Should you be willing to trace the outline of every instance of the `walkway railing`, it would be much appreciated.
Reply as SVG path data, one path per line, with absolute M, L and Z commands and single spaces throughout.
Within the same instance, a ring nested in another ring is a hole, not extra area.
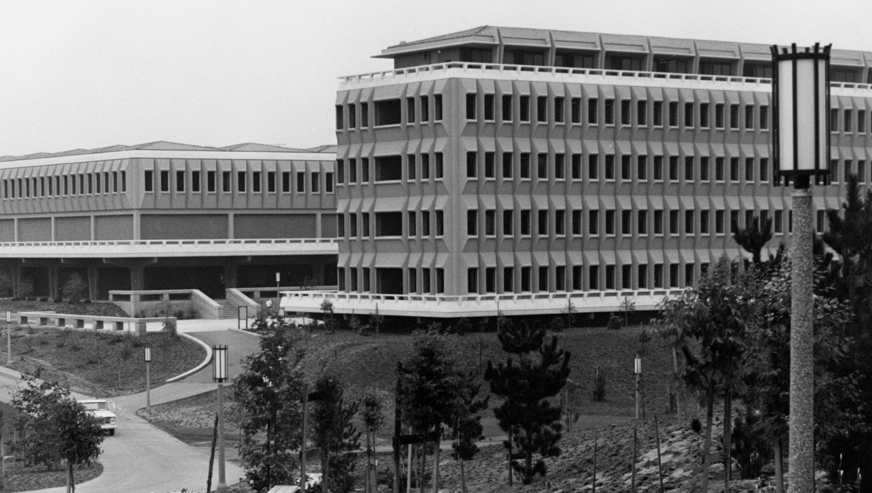
M 262 255 L 325 254 L 338 254 L 338 246 L 334 238 L 300 238 L 298 239 L 187 239 L 165 240 L 111 240 L 89 241 L 25 241 L 0 243 L 0 257 L 13 257 L 20 258 L 68 256 L 83 257 L 131 257 L 157 255 L 172 256 L 237 255 L 251 253 Z

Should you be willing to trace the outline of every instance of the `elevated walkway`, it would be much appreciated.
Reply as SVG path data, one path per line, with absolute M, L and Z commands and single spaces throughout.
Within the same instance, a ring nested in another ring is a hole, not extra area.
M 303 239 L 215 239 L 179 240 L 128 240 L 106 241 L 72 241 L 4 242 L 0 243 L 0 258 L 136 258 L 266 256 L 311 255 L 338 255 L 338 246 L 333 238 L 305 238 Z

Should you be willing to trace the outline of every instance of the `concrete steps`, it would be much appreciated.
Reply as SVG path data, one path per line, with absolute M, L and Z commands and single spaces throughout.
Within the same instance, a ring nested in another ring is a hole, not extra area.
M 214 301 L 221 305 L 221 309 L 220 316 L 221 319 L 236 319 L 238 315 L 238 310 L 236 305 L 231 302 L 227 300 L 216 299 Z

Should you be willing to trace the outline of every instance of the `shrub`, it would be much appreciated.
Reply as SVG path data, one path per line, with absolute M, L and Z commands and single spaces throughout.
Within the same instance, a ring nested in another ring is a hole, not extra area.
M 60 297 L 58 297 L 51 300 L 55 303 L 59 303 L 63 302 L 63 299 Z
M 607 328 L 610 330 L 620 330 L 623 324 L 623 320 L 619 316 L 612 314 L 608 321 Z
M 182 309 L 177 309 L 173 314 L 173 315 L 176 319 L 181 320 L 185 319 L 185 313 Z
M 40 297 L 39 300 L 41 302 L 46 302 L 48 301 L 48 297 Z
M 562 317 L 554 317 L 550 323 L 550 330 L 554 332 L 561 332 L 564 328 L 565 323 Z
M 64 297 L 70 300 L 71 304 L 77 302 L 87 294 L 88 286 L 79 273 L 72 273 L 62 287 L 61 292 Z

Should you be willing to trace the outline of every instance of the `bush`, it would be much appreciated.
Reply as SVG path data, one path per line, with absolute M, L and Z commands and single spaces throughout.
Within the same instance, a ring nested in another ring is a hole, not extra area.
M 174 313 L 173 311 L 173 315 L 176 319 L 181 320 L 185 319 L 185 313 L 183 310 L 179 309 L 177 309 Z
M 607 328 L 610 330 L 617 330 L 621 329 L 623 324 L 623 320 L 618 316 L 612 314 L 608 321 Z
M 58 297 L 51 300 L 55 303 L 59 303 L 63 302 L 63 299 L 60 297 Z
M 87 295 L 88 286 L 79 273 L 72 273 L 62 287 L 61 293 L 65 298 L 69 299 L 71 303 L 77 302 Z
M 48 301 L 48 297 L 40 297 L 39 300 L 41 302 L 46 302 Z

